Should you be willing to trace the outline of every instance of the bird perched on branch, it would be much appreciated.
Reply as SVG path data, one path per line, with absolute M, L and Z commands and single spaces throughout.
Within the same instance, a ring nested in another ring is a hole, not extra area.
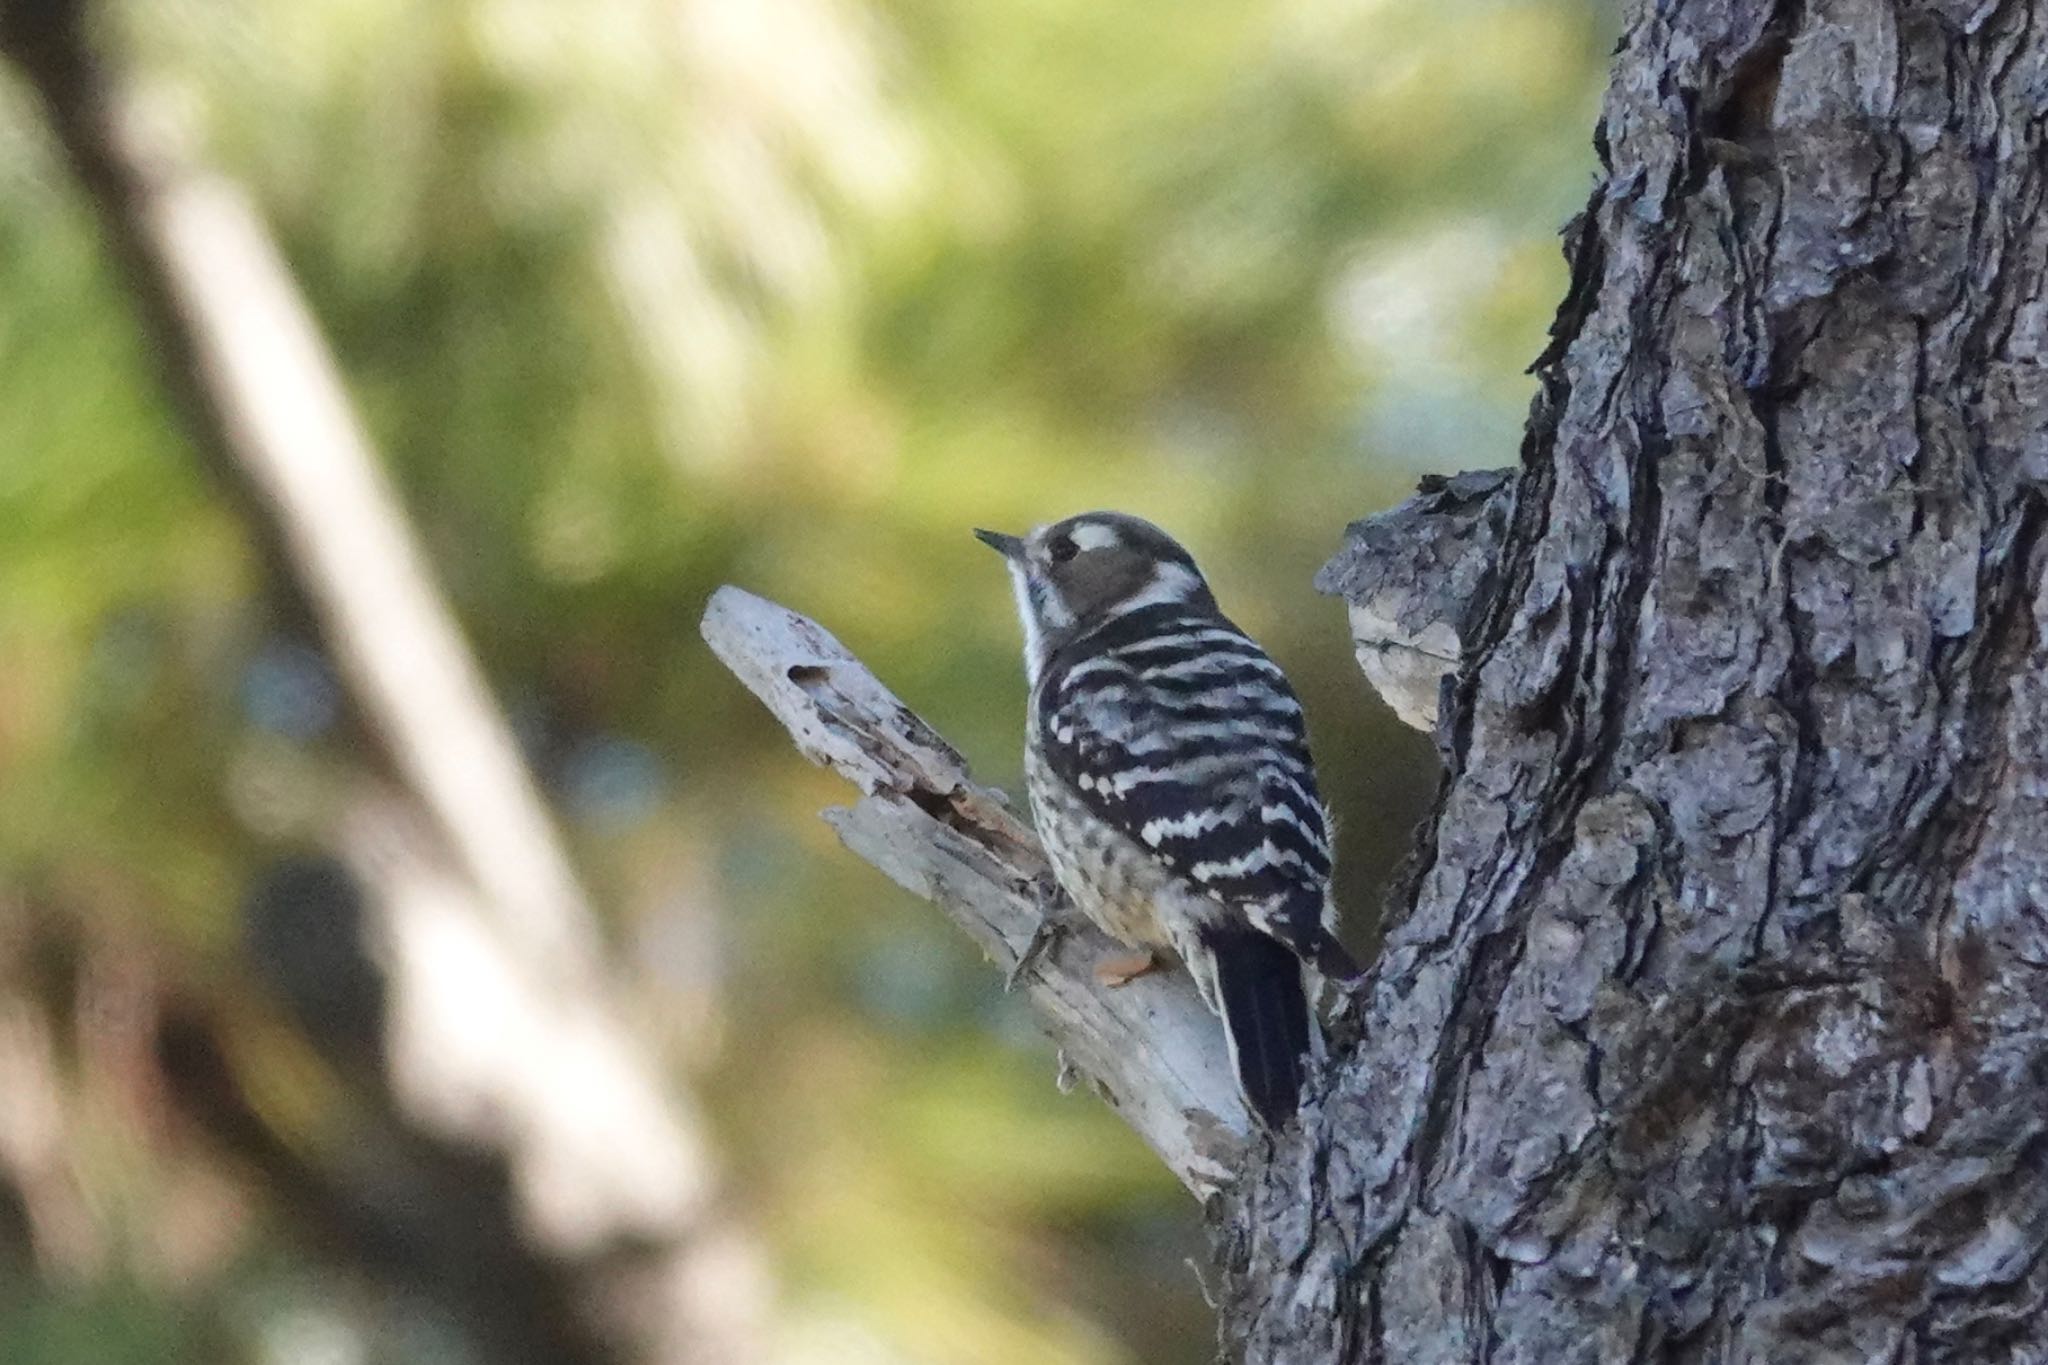
M 1329 977 L 1348 981 L 1358 971 L 1333 934 L 1328 826 L 1307 747 L 1302 707 L 1279 667 L 1224 615 L 1189 553 L 1157 526 L 1127 514 L 1094 511 L 1038 528 L 1026 537 L 977 530 L 1007 561 L 1023 629 L 1029 692 L 1025 774 L 1034 818 L 1060 885 L 1086 917 L 1137 952 L 1098 964 L 1097 979 L 1116 986 L 1159 965 L 1162 951 L 1184 961 L 1207 1005 L 1221 1018 L 1242 1093 L 1259 1121 L 1275 1129 L 1293 1117 L 1315 1026 L 1303 975 L 1304 962 Z

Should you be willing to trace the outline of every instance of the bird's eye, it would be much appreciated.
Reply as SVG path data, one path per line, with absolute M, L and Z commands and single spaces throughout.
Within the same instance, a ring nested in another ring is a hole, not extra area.
M 1050 544 L 1048 552 L 1051 559 L 1056 563 L 1065 563 L 1072 560 L 1078 552 L 1078 546 L 1071 538 L 1062 536 Z

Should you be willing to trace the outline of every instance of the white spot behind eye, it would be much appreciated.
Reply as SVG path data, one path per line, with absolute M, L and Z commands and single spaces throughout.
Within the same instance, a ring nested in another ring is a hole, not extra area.
M 1135 610 L 1146 606 L 1183 603 L 1191 600 L 1203 586 L 1203 580 L 1194 572 L 1177 563 L 1166 561 L 1157 565 L 1149 582 L 1143 589 L 1126 600 L 1123 606 L 1123 610 Z

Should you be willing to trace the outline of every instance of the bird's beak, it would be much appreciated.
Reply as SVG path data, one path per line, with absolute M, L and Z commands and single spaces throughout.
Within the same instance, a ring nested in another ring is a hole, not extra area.
M 1023 540 L 1015 536 L 983 529 L 976 529 L 973 535 L 1003 555 L 1009 560 L 1022 562 L 1026 553 L 1026 546 Z

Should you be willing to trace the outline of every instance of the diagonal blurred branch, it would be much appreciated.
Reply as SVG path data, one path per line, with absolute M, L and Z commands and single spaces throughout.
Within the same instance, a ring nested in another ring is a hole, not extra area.
M 443 1210 L 442 1235 L 480 1239 L 506 1227 L 531 1240 L 560 1294 L 593 1314 L 608 1361 L 721 1362 L 757 1359 L 762 1284 L 752 1247 L 720 1213 L 698 1119 L 618 1013 L 607 979 L 596 922 L 505 723 L 436 585 L 280 253 L 241 190 L 191 163 L 162 128 L 134 117 L 132 94 L 90 47 L 81 0 L 12 0 L 0 8 L 0 49 L 31 79 L 124 272 L 164 378 L 226 489 L 242 503 L 288 589 L 308 613 L 407 790 L 392 803 L 362 802 L 337 842 L 374 902 L 373 926 L 392 979 L 391 1008 L 368 1015 L 383 1028 L 381 1099 L 407 1126 L 446 1142 L 467 1143 L 503 1168 L 498 1221 Z M 488 1265 L 487 1247 L 470 1257 L 455 1247 L 450 1264 Z
M 185 1102 L 295 1210 L 308 1213 L 369 1267 L 416 1293 L 424 1286 L 464 1318 L 494 1361 L 751 1362 L 765 1284 L 756 1250 L 718 1204 L 710 1159 L 636 1067 L 643 1064 L 600 995 L 563 990 L 498 940 L 467 885 L 404 799 L 367 789 L 352 801 L 337 836 L 339 856 L 286 859 L 259 881 L 243 911 L 254 966 L 350 1092 L 351 1141 L 297 1147 L 239 1098 L 237 1078 L 211 1058 L 228 1028 L 193 1014 L 165 1052 Z
M 995 791 L 974 783 L 961 756 L 894 696 L 834 638 L 814 622 L 776 604 L 728 585 L 713 595 L 700 628 L 717 657 L 786 725 L 804 755 L 850 779 L 863 793 L 856 805 L 824 813 L 846 846 L 908 890 L 936 903 L 1007 973 L 1014 972 L 1067 1064 L 1090 1081 L 1191 1190 L 1203 1196 L 1227 1183 L 1238 1162 L 1248 1125 L 1217 1027 L 1183 973 L 1156 973 L 1110 991 L 1093 982 L 1092 963 L 1117 949 L 1110 940 L 1077 920 L 1017 972 L 1040 922 L 1038 889 L 1050 880 L 1036 836 Z
M 240 187 L 191 163 L 163 125 L 137 116 L 133 100 L 85 43 L 78 0 L 31 0 L 0 9 L 0 41 L 42 95 L 56 135 L 90 198 L 138 304 L 163 376 L 221 477 L 246 506 L 303 601 L 397 770 L 436 819 L 512 945 L 563 972 L 591 971 L 597 958 L 588 905 L 503 720 L 444 601 L 278 248 Z

